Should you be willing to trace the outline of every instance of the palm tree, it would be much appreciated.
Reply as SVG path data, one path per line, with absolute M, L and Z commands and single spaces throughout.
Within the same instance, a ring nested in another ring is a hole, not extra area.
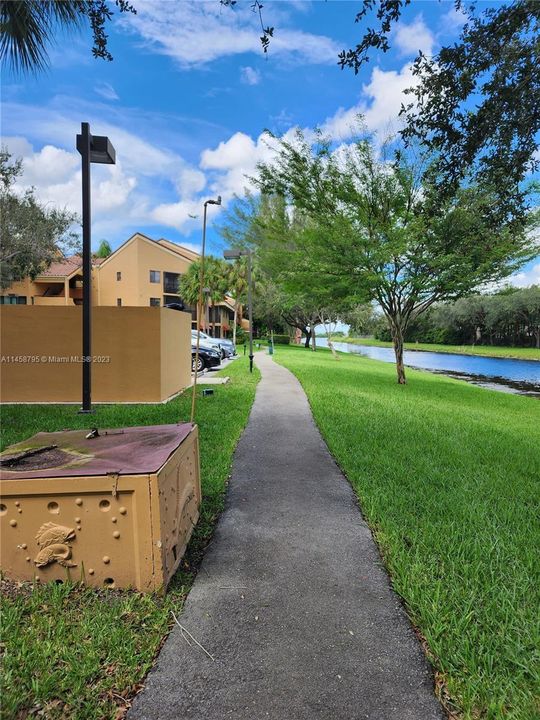
M 215 309 L 216 303 L 222 302 L 227 291 L 227 281 L 228 265 L 221 259 L 210 255 L 206 260 L 204 287 L 207 291 L 207 300 L 210 304 L 211 309 Z M 215 337 L 215 331 L 216 317 L 214 311 L 212 314 L 212 336 Z
M 105 258 L 109 257 L 112 253 L 112 249 L 110 244 L 106 239 L 101 240 L 97 251 L 92 254 L 94 258 Z
M 241 257 L 234 262 L 228 265 L 227 282 L 228 290 L 234 299 L 233 343 L 236 345 L 236 335 L 238 316 L 238 312 L 242 304 L 245 304 L 248 286 L 247 275 L 247 261 L 245 257 Z
M 107 37 L 105 26 L 112 16 L 111 10 L 107 3 L 96 0 L 64 0 L 58 1 L 46 0 L 19 0 L 2 2 L 0 6 L 0 60 L 9 62 L 16 73 L 31 73 L 45 70 L 49 64 L 48 48 L 54 41 L 56 34 L 61 31 L 71 33 L 81 29 L 89 23 L 93 34 L 93 46 L 92 51 L 94 56 L 112 60 L 112 56 L 107 49 Z M 137 12 L 127 0 L 114 0 L 120 12 Z
M 202 313 L 205 318 L 208 306 L 215 307 L 215 303 L 221 302 L 227 290 L 227 275 L 228 265 L 218 258 L 208 255 L 205 260 L 203 288 L 209 291 L 204 293 Z M 200 286 L 200 260 L 192 263 L 185 274 L 181 277 L 179 285 L 179 293 L 184 301 L 193 307 L 198 306 Z M 213 335 L 215 335 L 215 315 L 213 321 Z M 209 329 L 205 323 L 205 331 Z

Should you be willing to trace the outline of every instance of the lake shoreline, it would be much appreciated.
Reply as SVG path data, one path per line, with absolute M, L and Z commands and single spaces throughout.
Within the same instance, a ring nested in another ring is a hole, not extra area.
M 404 365 L 412 369 L 425 371 L 464 381 L 482 388 L 540 399 L 540 365 L 527 359 L 495 357 L 468 353 L 443 353 L 416 348 L 412 351 L 406 348 L 404 352 Z M 354 354 L 391 364 L 395 362 L 393 348 L 385 346 L 345 342 L 340 339 L 332 341 L 336 350 L 348 354 Z M 318 346 L 327 347 L 327 339 L 318 337 Z
M 432 352 L 451 355 L 456 355 L 528 361 L 540 363 L 540 349 L 532 348 L 504 348 L 501 346 L 493 346 L 505 350 L 511 353 L 521 349 L 528 351 L 536 351 L 538 358 L 531 353 L 531 357 L 514 354 L 503 354 L 489 351 L 491 346 L 446 346 L 438 344 L 426 343 L 405 343 L 403 349 L 414 352 Z M 368 346 L 386 348 L 393 348 L 392 343 L 371 338 L 355 338 L 332 336 L 331 339 L 333 343 L 342 343 L 360 346 Z M 488 352 L 475 352 L 471 350 L 474 348 L 485 348 Z M 469 351 L 449 348 L 459 348 L 457 347 L 472 348 Z M 317 339 L 327 339 L 321 337 Z

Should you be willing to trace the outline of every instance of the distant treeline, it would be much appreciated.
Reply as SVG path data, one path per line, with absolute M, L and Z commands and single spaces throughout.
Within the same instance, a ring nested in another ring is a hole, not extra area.
M 424 314 L 409 324 L 405 334 L 405 341 L 450 344 L 472 344 L 535 347 L 540 347 L 540 286 L 534 285 L 525 289 L 509 288 L 495 294 L 487 295 L 474 295 L 462 298 L 454 302 L 436 304 Z M 384 321 L 379 320 L 372 329 L 376 338 L 382 340 L 391 340 L 390 332 Z

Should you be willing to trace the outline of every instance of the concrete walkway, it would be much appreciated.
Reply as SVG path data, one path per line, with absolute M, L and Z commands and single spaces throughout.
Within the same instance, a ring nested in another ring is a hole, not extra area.
M 316 720 L 440 720 L 445 717 L 433 694 L 433 678 L 419 644 L 397 597 L 392 591 L 369 530 L 363 520 L 348 482 L 335 464 L 316 427 L 305 395 L 295 376 L 260 353 L 255 358 L 262 373 L 250 419 L 236 451 L 226 507 L 179 621 L 214 658 L 213 662 L 196 644 L 189 645 L 179 626 L 175 626 L 129 715 L 129 720 L 226 720 Z

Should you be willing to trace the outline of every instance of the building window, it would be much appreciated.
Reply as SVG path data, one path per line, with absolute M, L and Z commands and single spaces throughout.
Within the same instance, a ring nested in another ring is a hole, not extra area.
M 179 293 L 179 287 L 180 273 L 164 272 L 163 285 L 163 292 L 178 295 Z
M 20 304 L 25 305 L 27 304 L 27 300 L 26 296 L 6 295 L 8 296 L 0 296 L 0 304 L 6 304 L 11 305 Z
M 160 300 L 160 298 L 150 298 L 150 306 L 152 306 L 159 307 L 161 303 Z
M 117 298 L 117 306 L 122 306 L 122 300 L 121 298 Z
M 117 271 L 116 276 L 117 281 L 120 281 L 122 279 L 121 275 L 121 271 Z
M 150 270 L 150 282 L 153 283 L 159 283 L 160 281 L 160 275 L 161 275 L 160 271 Z

